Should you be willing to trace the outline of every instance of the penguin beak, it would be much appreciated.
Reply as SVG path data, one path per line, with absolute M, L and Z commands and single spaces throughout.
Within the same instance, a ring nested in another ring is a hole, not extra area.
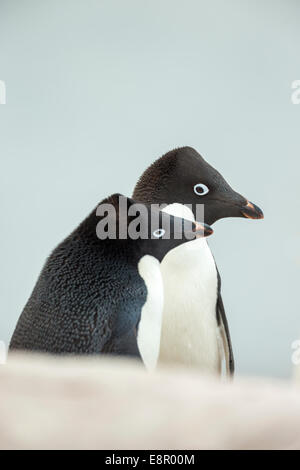
M 246 205 L 241 208 L 241 212 L 242 214 L 245 218 L 254 219 L 263 219 L 264 217 L 263 211 L 257 206 L 251 202 L 249 201 L 247 201 Z
M 193 229 L 193 233 L 195 233 L 196 237 L 197 238 L 201 238 L 209 236 L 212 234 L 213 234 L 213 230 L 210 226 L 205 223 L 195 222 L 194 225 Z

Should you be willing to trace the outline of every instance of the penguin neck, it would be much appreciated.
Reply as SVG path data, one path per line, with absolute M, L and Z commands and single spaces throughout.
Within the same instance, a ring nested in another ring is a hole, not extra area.
M 210 249 L 205 239 L 201 238 L 189 242 L 179 246 L 173 249 L 165 256 L 163 260 L 163 264 L 167 264 L 166 263 L 174 268 L 174 272 L 178 272 L 180 268 L 181 272 L 186 270 L 191 271 L 194 265 L 196 269 L 199 269 L 199 263 L 201 263 L 201 259 L 205 260 Z M 195 263 L 195 257 L 198 260 Z

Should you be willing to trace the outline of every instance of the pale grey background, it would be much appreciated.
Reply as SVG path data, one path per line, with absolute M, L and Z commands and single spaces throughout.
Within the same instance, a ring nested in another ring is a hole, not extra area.
M 235 1 L 163 0 L 76 1 L 72 0 L 0 0 L 0 79 L 5 80 L 7 88 L 7 105 L 0 105 L 1 197 L 1 293 L 0 338 L 8 342 L 18 317 L 30 294 L 46 256 L 87 214 L 104 197 L 114 192 L 130 195 L 137 178 L 154 159 L 175 146 L 192 145 L 225 175 L 234 188 L 265 209 L 265 222 L 229 218 L 217 223 L 211 243 L 223 278 L 223 294 L 232 333 L 238 373 L 285 376 L 291 373 L 291 342 L 300 336 L 298 279 L 299 269 L 299 140 L 300 106 L 291 104 L 291 81 L 300 78 L 300 1 L 284 0 Z

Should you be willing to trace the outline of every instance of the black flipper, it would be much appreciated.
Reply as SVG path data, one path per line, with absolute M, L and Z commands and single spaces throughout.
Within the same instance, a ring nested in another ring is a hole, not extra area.
M 217 322 L 219 327 L 224 331 L 224 337 L 222 338 L 224 343 L 225 356 L 226 360 L 227 370 L 230 375 L 233 376 L 235 368 L 233 351 L 231 341 L 229 329 L 222 298 L 221 293 L 221 280 L 219 272 L 216 266 L 218 278 L 218 295 L 216 309 Z
M 116 339 L 112 342 L 111 347 L 111 353 L 114 355 L 123 356 L 139 359 L 141 362 L 142 360 L 138 347 L 137 343 L 137 339 L 136 328 L 132 328 L 130 331 L 126 332 L 123 336 Z M 110 352 L 108 349 L 107 352 Z

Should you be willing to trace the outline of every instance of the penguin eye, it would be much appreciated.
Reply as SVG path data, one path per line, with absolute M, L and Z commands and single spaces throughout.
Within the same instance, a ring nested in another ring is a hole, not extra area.
M 165 233 L 165 230 L 163 229 L 158 229 L 154 231 L 153 234 L 154 237 L 159 238 L 163 237 Z
M 209 188 L 204 184 L 201 184 L 199 183 L 194 186 L 194 190 L 195 194 L 200 195 L 198 196 L 203 196 L 207 194 L 209 192 Z

